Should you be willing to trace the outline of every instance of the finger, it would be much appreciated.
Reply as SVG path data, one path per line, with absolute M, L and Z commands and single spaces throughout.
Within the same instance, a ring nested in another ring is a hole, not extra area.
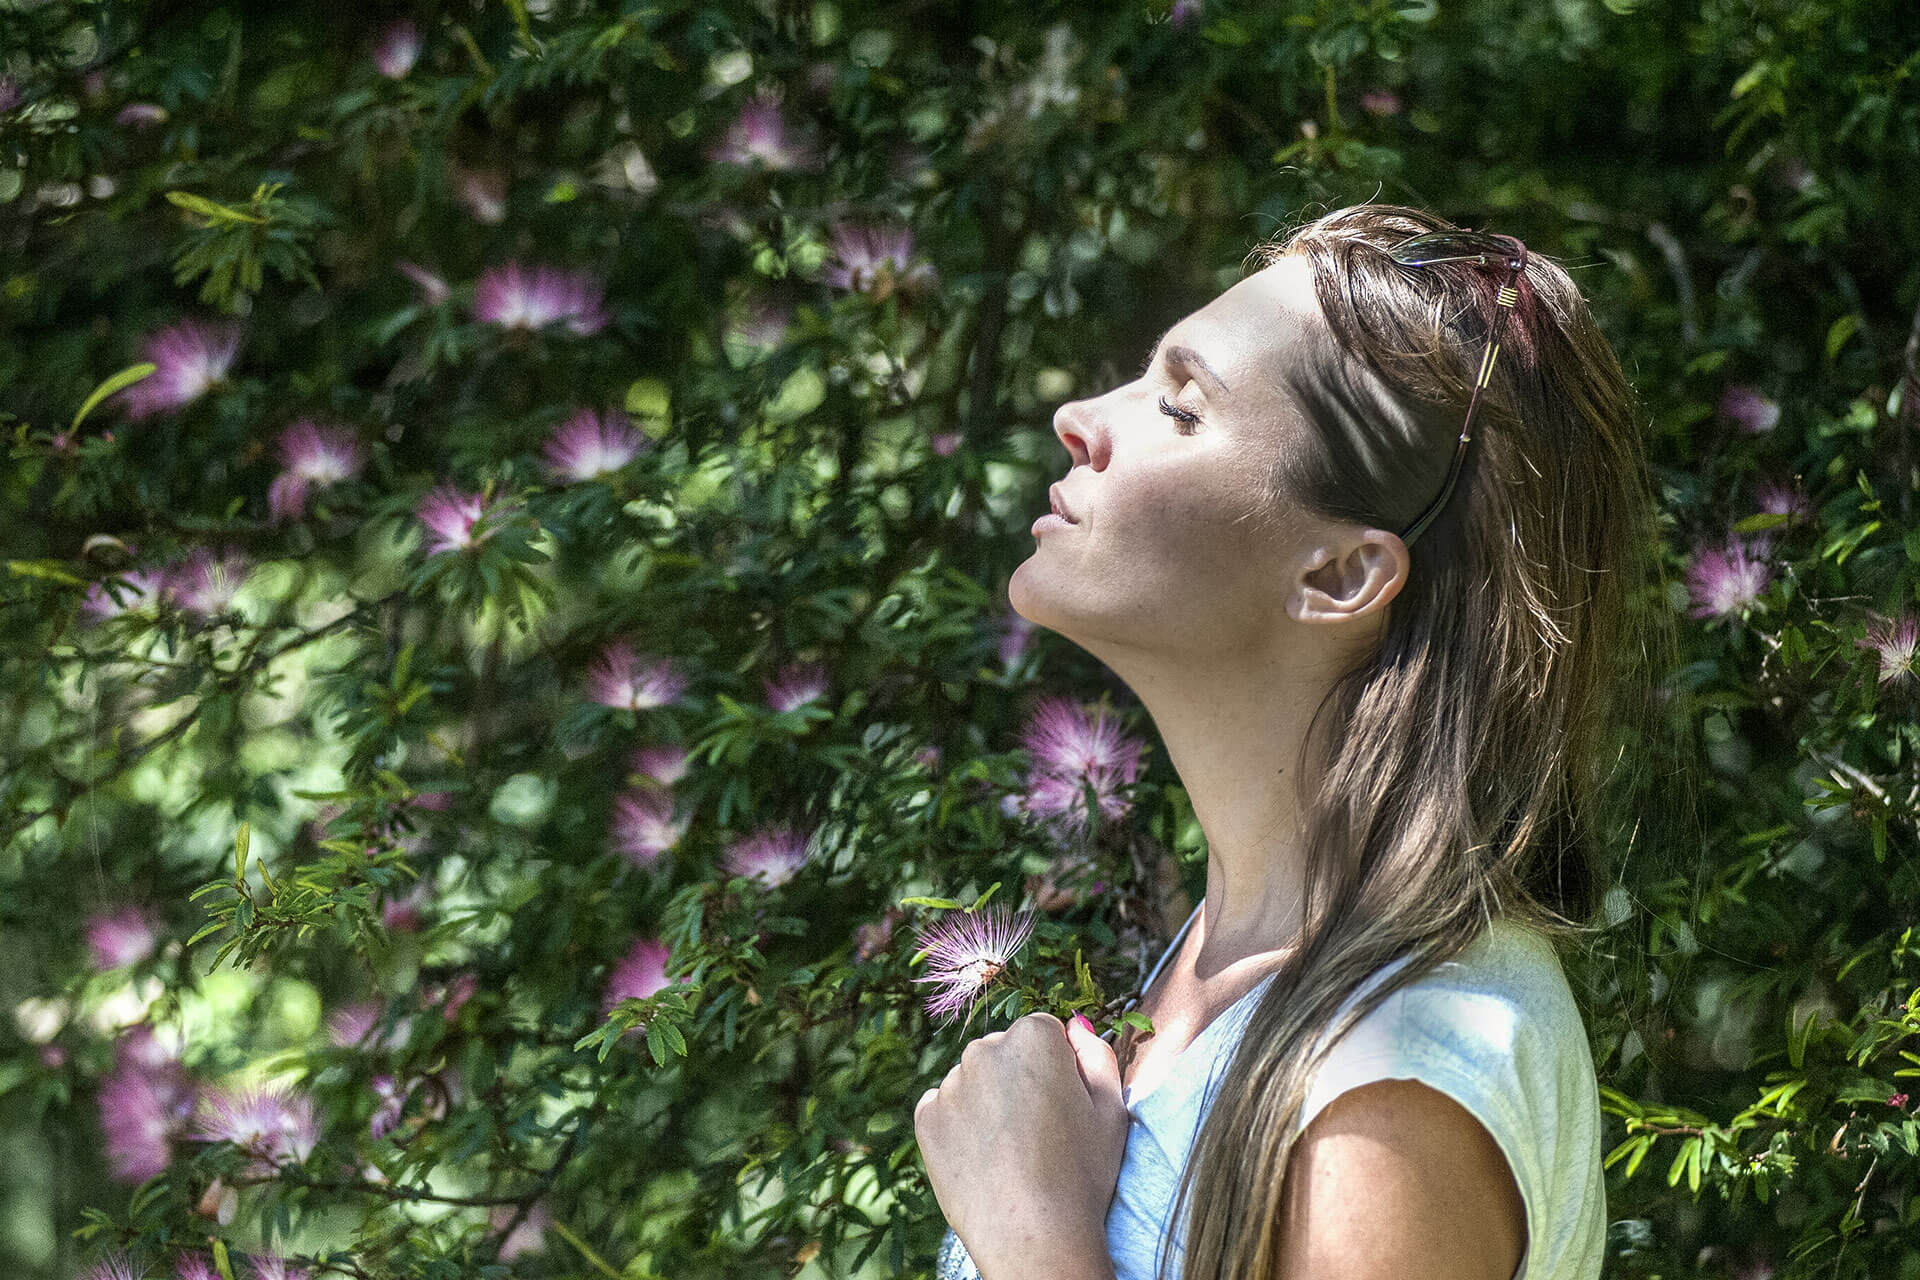
M 1098 1036 L 1084 1019 L 1078 1017 L 1067 1025 L 1067 1036 L 1074 1051 L 1077 1065 L 1090 1097 L 1103 1108 L 1124 1109 L 1123 1091 L 1117 1056 L 1112 1046 Z

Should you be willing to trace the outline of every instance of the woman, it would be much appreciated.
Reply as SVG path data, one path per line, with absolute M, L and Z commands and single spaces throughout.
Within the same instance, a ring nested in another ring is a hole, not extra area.
M 1514 239 L 1462 231 L 1420 210 L 1372 203 L 1335 211 L 1253 251 L 1260 268 L 1169 329 L 1135 381 L 1059 409 L 1053 423 L 1073 462 L 1009 587 L 1014 608 L 1107 662 L 1148 708 L 1208 838 L 1207 893 L 1145 984 L 1152 1036 L 1119 1047 L 1041 1013 L 978 1040 L 915 1109 L 916 1133 L 950 1231 L 940 1257 L 942 1276 L 1089 1277 L 1267 1280 L 1592 1280 L 1600 1274 L 1606 1220 L 1594 1062 L 1555 944 L 1590 933 L 1608 878 L 1601 831 L 1610 724 L 1641 658 L 1634 601 L 1655 562 L 1653 511 L 1628 385 L 1567 272 Z

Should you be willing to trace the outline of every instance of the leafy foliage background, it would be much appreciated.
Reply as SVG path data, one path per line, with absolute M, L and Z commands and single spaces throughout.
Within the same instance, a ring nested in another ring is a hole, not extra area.
M 1567 963 L 1589 1023 L 1609 1116 L 1609 1276 L 1920 1277 L 1920 1141 L 1908 1092 L 1920 1071 L 1919 792 L 1911 631 L 1920 374 L 1920 21 L 1905 0 L 1230 4 L 478 3 L 416 5 L 12 2 L 0 6 L 0 418 L 9 433 L 0 504 L 0 1263 L 14 1277 L 70 1277 L 103 1249 L 130 1249 L 161 1275 L 182 1247 L 291 1256 L 318 1274 L 442 1277 L 926 1274 L 943 1227 L 912 1144 L 911 1104 L 955 1060 L 960 1036 L 925 1020 L 908 928 L 998 886 L 1045 916 L 991 1016 L 1080 1006 L 1110 1018 L 1203 884 L 1204 847 L 1171 771 L 1151 750 L 1125 816 L 1073 834 L 1025 815 L 1020 722 L 1043 691 L 1106 699 L 1146 733 L 1137 705 L 1081 652 L 1009 620 L 1003 587 L 1062 462 L 1049 417 L 1061 399 L 1114 385 L 1164 327 L 1235 280 L 1251 244 L 1323 210 L 1378 197 L 1516 235 L 1574 269 L 1643 400 L 1662 493 L 1683 660 L 1662 685 L 1702 750 L 1655 770 L 1647 813 L 1681 773 L 1699 789 L 1692 820 L 1623 826 L 1604 939 Z M 306 1157 L 261 1176 L 230 1146 L 172 1138 L 167 1168 L 136 1183 L 114 1173 L 108 1082 L 141 1019 L 180 1034 L 180 1068 L 206 1084 L 278 1076 L 315 1102 L 320 1138 Z M 140 415 L 137 384 L 88 399 L 177 321 L 241 327 L 232 367 L 186 402 Z M 686 834 L 651 864 L 609 844 L 639 746 L 691 752 L 674 792 Z M 580 273 L 604 291 L 605 324 L 487 321 L 483 281 L 510 262 Z M 277 440 L 302 418 L 349 427 L 365 468 L 276 515 Z M 629 416 L 649 448 L 618 471 L 575 482 L 543 465 L 545 443 L 582 408 Z M 97 588 L 204 552 L 245 574 L 237 594 L 109 609 Z M 586 692 L 608 644 L 676 660 L 692 687 L 669 706 L 612 709 Z M 490 537 L 431 554 L 414 513 L 438 485 L 487 495 Z M 807 866 L 776 887 L 728 874 L 729 841 L 779 825 L 807 836 Z M 605 1016 L 608 974 L 641 938 L 667 943 L 678 985 Z M 88 921 L 127 906 L 153 913 L 155 945 L 131 965 L 99 965 Z M 1686 608 L 1728 534 L 1767 536 L 1736 600 Z M 858 226 L 910 234 L 891 266 L 847 276 Z M 377 1006 L 382 1036 L 344 1047 L 326 1029 L 353 1002 Z M 778 711 L 765 684 L 817 662 L 825 692 Z M 434 1081 L 376 1138 L 378 1080 Z M 399 17 L 418 24 L 417 60 L 382 71 Z

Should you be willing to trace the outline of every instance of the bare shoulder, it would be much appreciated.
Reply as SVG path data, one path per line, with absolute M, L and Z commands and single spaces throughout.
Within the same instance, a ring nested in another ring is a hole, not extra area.
M 1510 1280 L 1522 1257 L 1527 1235 L 1524 1205 L 1511 1170 L 1498 1144 L 1471 1112 L 1444 1093 L 1415 1080 L 1390 1079 L 1372 1082 L 1342 1093 L 1308 1124 L 1291 1154 L 1287 1172 L 1279 1280 L 1302 1280 L 1335 1275 L 1347 1280 L 1397 1280 L 1413 1274 L 1432 1280 Z

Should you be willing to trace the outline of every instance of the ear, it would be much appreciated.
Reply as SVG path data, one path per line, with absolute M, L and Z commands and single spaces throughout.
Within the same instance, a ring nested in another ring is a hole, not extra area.
M 1308 568 L 1302 573 L 1289 610 L 1298 621 L 1340 622 L 1383 617 L 1387 607 L 1407 581 L 1411 568 L 1410 554 L 1399 536 L 1389 531 L 1369 528 L 1342 539 L 1322 541 L 1310 550 Z

